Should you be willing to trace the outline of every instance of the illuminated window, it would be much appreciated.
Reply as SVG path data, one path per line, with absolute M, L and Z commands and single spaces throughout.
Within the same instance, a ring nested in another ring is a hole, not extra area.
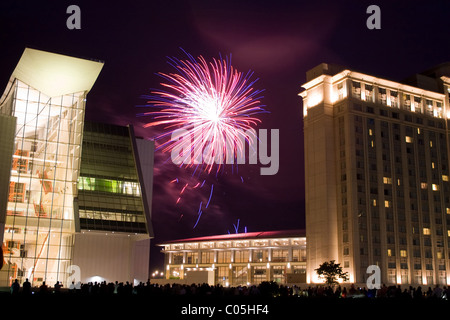
M 446 213 L 449 214 L 450 214 L 450 208 L 446 208 Z
M 274 249 L 272 252 L 272 259 L 270 259 L 274 262 L 284 262 L 288 261 L 288 250 Z
M 400 250 L 400 256 L 403 257 L 407 257 L 407 251 L 405 250 Z
M 448 175 L 442 175 L 442 180 L 445 181 L 449 181 L 449 179 Z
M 201 262 L 205 264 L 210 263 L 214 263 L 214 252 L 211 251 L 201 252 Z
M 435 184 L 432 184 L 432 190 L 435 191 L 439 191 L 439 185 Z
M 427 189 L 427 183 L 423 182 L 421 184 L 421 189 Z
M 442 252 L 437 252 L 436 256 L 437 256 L 438 259 L 442 259 L 443 257 L 443 256 Z
M 198 262 L 198 252 L 187 252 L 186 255 L 186 263 L 189 264 L 197 264 Z
M 217 263 L 230 263 L 231 261 L 231 252 L 229 251 L 218 251 L 217 254 Z
M 431 164 L 432 169 L 435 169 L 435 164 L 433 161 Z
M 431 233 L 429 228 L 423 228 L 423 234 L 426 235 L 430 235 Z
M 405 141 L 408 143 L 412 143 L 413 142 L 413 138 L 409 136 L 405 136 Z
M 431 148 L 432 146 L 433 148 L 433 144 L 431 140 L 429 144 Z
M 420 134 L 421 133 L 420 128 L 417 128 L 417 133 Z
M 373 130 L 371 129 L 369 129 L 369 135 L 372 136 L 373 134 Z
M 388 208 L 390 207 L 390 201 L 386 200 L 385 201 L 385 207 Z
M 383 183 L 386 184 L 392 184 L 392 178 L 388 177 L 383 177 Z
M 389 257 L 393 256 L 393 252 L 392 249 L 387 249 L 387 256 Z
M 447 230 L 447 234 L 449 238 L 450 236 L 450 230 Z
M 400 186 L 401 184 L 401 180 L 399 179 L 397 179 L 397 185 Z
M 268 258 L 268 250 L 253 250 L 253 254 L 252 259 L 253 262 L 265 262 L 269 261 Z
M 359 98 L 357 99 L 361 99 L 361 84 L 360 82 L 352 81 L 352 92 L 353 96 Z
M 183 260 L 184 258 L 182 253 L 177 253 L 172 255 L 172 263 L 175 264 L 183 264 Z
M 248 262 L 249 260 L 249 250 L 240 250 L 235 252 L 235 261 L 233 262 L 239 263 Z
M 372 199 L 372 204 L 375 208 L 376 204 L 376 199 Z
M 118 180 L 106 179 L 87 177 L 78 177 L 78 189 L 80 190 L 93 191 L 113 193 L 117 193 L 131 195 L 140 196 L 140 188 L 139 183 L 135 182 L 122 181 Z

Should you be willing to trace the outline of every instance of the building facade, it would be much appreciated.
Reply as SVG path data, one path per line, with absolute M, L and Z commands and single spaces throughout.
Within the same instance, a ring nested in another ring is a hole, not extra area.
M 0 286 L 9 285 L 13 279 L 18 279 L 22 282 L 28 277 L 34 285 L 46 281 L 51 284 L 66 279 L 66 270 L 71 264 L 75 226 L 74 199 L 77 193 L 77 181 L 79 172 L 85 103 L 87 95 L 103 67 L 103 63 L 70 57 L 26 48 L 9 81 L 6 89 L 0 100 L 0 162 L 0 234 L 5 263 L 0 273 Z
M 307 80 L 300 95 L 303 101 L 306 207 L 307 269 L 308 283 L 320 282 L 313 270 L 325 261 L 337 260 L 350 275 L 350 282 L 364 283 L 370 274 L 366 273 L 368 265 L 378 265 L 381 272 L 381 282 L 388 284 L 410 284 L 417 285 L 450 284 L 449 244 L 450 236 L 449 133 L 448 128 L 450 115 L 448 66 L 442 66 L 415 77 L 412 85 L 395 82 L 327 64 L 322 64 L 307 72 Z
M 109 282 L 120 281 L 146 282 L 149 278 L 150 240 L 153 236 L 151 220 L 151 208 L 153 177 L 153 164 L 154 142 L 135 137 L 133 127 L 91 122 L 85 121 L 84 126 L 80 172 L 77 185 L 78 192 L 75 209 L 76 232 L 74 242 L 73 264 L 80 268 L 82 282 L 105 281 Z
M 5 264 L 0 271 L 0 286 L 8 286 L 17 278 L 21 284 L 27 277 L 34 287 L 45 281 L 51 287 L 58 281 L 66 287 L 73 281 L 77 282 L 124 281 L 134 282 L 147 281 L 149 276 L 150 240 L 153 236 L 151 213 L 154 142 L 135 137 L 132 125 L 126 127 L 84 121 L 86 97 L 103 67 L 103 63 L 75 58 L 26 48 L 14 72 L 0 101 L 0 235 Z
M 165 280 L 173 279 L 187 280 L 186 283 L 192 283 L 194 279 L 201 279 L 195 273 L 209 273 L 210 284 L 219 284 L 223 286 L 256 285 L 264 281 L 274 281 L 281 284 L 306 282 L 306 241 L 303 230 L 287 230 L 283 231 L 255 232 L 184 239 L 165 242 L 160 245 L 165 256 Z

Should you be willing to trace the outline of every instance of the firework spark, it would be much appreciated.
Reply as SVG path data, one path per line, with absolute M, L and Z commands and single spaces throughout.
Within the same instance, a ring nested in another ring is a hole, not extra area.
M 171 152 L 175 150 L 183 150 L 171 159 L 188 167 L 194 166 L 199 167 L 209 174 L 216 163 L 218 172 L 226 158 L 226 163 L 234 163 L 237 154 L 245 153 L 245 142 L 249 143 L 255 139 L 252 131 L 261 120 L 254 116 L 265 111 L 259 100 L 261 91 L 252 89 L 256 80 L 251 80 L 252 72 L 245 74 L 236 70 L 231 64 L 229 58 L 214 60 L 209 63 L 201 56 L 196 59 L 187 53 L 189 60 L 170 59 L 171 65 L 176 69 L 177 73 L 158 73 L 168 82 L 160 83 L 166 90 L 153 91 L 148 101 L 148 105 L 160 109 L 142 114 L 154 116 L 154 121 L 144 125 L 147 127 L 164 125 L 165 132 L 155 139 L 165 138 L 172 136 L 170 140 L 163 142 L 159 147 L 164 152 Z M 190 140 L 187 147 L 185 136 L 181 139 L 173 139 L 174 132 L 181 129 L 187 132 Z M 209 160 L 198 161 L 205 153 L 209 154 Z M 193 153 L 193 158 L 189 157 Z M 190 160 L 186 160 L 188 155 Z

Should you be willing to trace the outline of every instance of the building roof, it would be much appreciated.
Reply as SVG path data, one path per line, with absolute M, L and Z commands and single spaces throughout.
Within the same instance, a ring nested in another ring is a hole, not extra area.
M 305 229 L 294 229 L 292 230 L 264 231 L 258 232 L 253 232 L 232 234 L 214 235 L 210 236 L 190 238 L 174 240 L 166 241 L 159 245 L 182 243 L 193 242 L 215 241 L 236 240 L 264 239 L 269 238 L 277 238 L 300 237 L 305 237 Z
M 60 96 L 66 94 L 79 92 L 90 91 L 100 72 L 104 63 L 95 61 L 77 58 L 34 49 L 26 48 L 11 77 L 19 79 L 28 85 L 42 92 L 50 97 Z

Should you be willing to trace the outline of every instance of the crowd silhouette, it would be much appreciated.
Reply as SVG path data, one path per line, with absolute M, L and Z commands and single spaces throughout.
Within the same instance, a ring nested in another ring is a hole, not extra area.
M 389 286 L 383 285 L 377 289 L 369 289 L 353 285 L 347 286 L 307 286 L 303 287 L 295 285 L 290 286 L 280 285 L 275 282 L 263 282 L 258 285 L 225 287 L 221 285 L 197 284 L 168 284 L 162 285 L 149 282 L 134 285 L 129 282 L 99 282 L 77 283 L 73 282 L 66 288 L 58 281 L 52 288 L 44 282 L 38 287 L 32 287 L 27 278 L 21 287 L 17 279 L 12 284 L 10 290 L 11 295 L 47 295 L 51 294 L 58 295 L 64 294 L 86 296 L 152 296 L 156 297 L 175 296 L 209 296 L 213 297 L 230 296 L 240 296 L 291 297 L 310 299 L 348 299 L 352 298 L 367 299 L 401 299 L 405 300 L 416 299 L 450 300 L 450 287 L 437 285 L 425 287 L 420 286 L 414 287 Z

